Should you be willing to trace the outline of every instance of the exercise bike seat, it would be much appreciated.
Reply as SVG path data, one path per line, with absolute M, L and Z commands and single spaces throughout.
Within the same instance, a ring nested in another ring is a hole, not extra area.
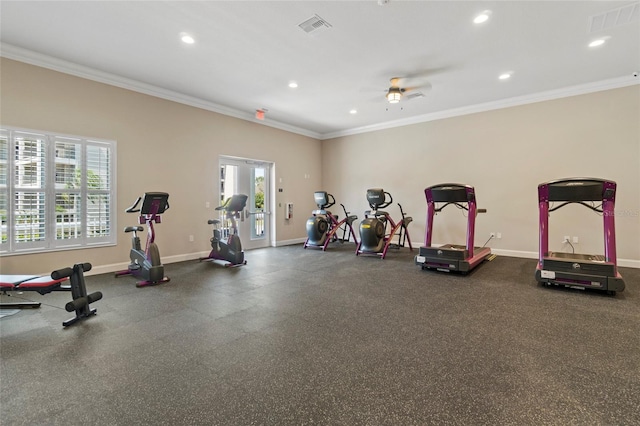
M 144 228 L 141 226 L 129 226 L 124 229 L 125 234 L 126 233 L 131 232 L 142 232 Z
M 207 224 L 212 225 L 216 225 L 222 222 L 219 221 L 221 220 L 215 219 L 211 219 L 207 221 Z

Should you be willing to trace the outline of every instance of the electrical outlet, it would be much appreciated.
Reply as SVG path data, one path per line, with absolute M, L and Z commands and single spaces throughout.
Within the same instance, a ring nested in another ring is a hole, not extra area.
M 576 236 L 573 237 L 573 242 L 574 244 L 578 244 L 579 240 L 580 239 Z
M 496 236 L 495 232 L 491 232 L 490 234 L 490 238 L 495 238 Z
M 194 242 L 194 237 L 193 235 L 189 235 L 189 242 Z
M 501 232 L 497 232 L 496 237 L 497 239 L 501 239 L 502 237 L 502 236 Z

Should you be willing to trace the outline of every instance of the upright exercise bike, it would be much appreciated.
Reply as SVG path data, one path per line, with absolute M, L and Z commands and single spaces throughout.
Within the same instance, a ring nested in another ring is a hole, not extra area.
M 162 265 L 158 248 L 155 242 L 154 223 L 161 223 L 161 214 L 165 212 L 169 207 L 168 199 L 169 194 L 162 192 L 146 192 L 143 197 L 139 197 L 134 204 L 125 210 L 128 213 L 135 213 L 140 212 L 139 219 L 139 224 L 146 224 L 148 233 L 144 252 L 141 248 L 140 238 L 136 234 L 144 229 L 142 226 L 130 226 L 125 228 L 124 233 L 132 232 L 132 247 L 130 251 L 130 263 L 127 270 L 116 272 L 115 276 L 132 275 L 142 278 L 142 281 L 137 282 L 135 286 L 140 287 L 168 282 L 170 279 L 164 276 L 164 266 Z M 142 207 L 138 209 L 138 205 L 142 200 Z
M 209 220 L 207 223 L 214 226 L 213 232 L 213 236 L 210 241 L 212 249 L 208 256 L 199 259 L 200 261 L 207 260 L 215 262 L 227 267 L 235 267 L 245 265 L 244 253 L 238 231 L 236 216 L 245 209 L 248 196 L 241 194 L 235 194 L 215 210 L 219 211 L 225 211 L 224 216 L 225 226 L 230 222 L 230 226 L 220 227 L 221 221 L 217 219 Z
M 314 197 L 318 210 L 312 211 L 312 216 L 307 220 L 306 227 L 308 237 L 304 244 L 303 248 L 320 248 L 325 252 L 330 242 L 338 241 L 342 243 L 353 238 L 354 243 L 358 243 L 353 226 L 353 222 L 358 219 L 356 215 L 351 215 L 346 210 L 345 206 L 341 204 L 345 216 L 342 220 L 338 220 L 338 216 L 333 214 L 327 209 L 335 204 L 335 198 L 330 194 L 324 191 L 315 191 Z M 340 230 L 342 230 L 342 236 L 337 235 Z
M 384 259 L 390 247 L 397 248 L 404 247 L 407 242 L 411 251 L 413 249 L 407 227 L 413 221 L 412 217 L 405 216 L 402 206 L 398 204 L 401 214 L 401 219 L 396 223 L 386 211 L 380 210 L 387 207 L 392 204 L 393 200 L 392 196 L 381 188 L 367 189 L 367 200 L 372 210 L 365 212 L 365 218 L 360 224 L 360 242 L 357 247 L 356 251 L 356 255 L 376 255 Z M 394 244 L 392 242 L 394 236 L 398 236 L 398 242 Z M 386 233 L 389 227 L 390 232 Z

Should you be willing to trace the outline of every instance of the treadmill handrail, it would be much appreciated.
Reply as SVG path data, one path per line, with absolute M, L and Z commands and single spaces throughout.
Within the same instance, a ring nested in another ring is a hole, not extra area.
M 442 184 L 438 184 L 430 186 L 424 189 L 425 196 L 428 202 L 466 203 L 470 201 L 475 201 L 475 188 L 470 185 L 454 183 L 446 183 Z
M 435 212 L 437 213 L 440 212 L 449 205 L 453 204 L 454 205 L 461 209 L 466 210 L 468 211 L 468 207 L 465 206 L 457 202 L 448 202 L 441 206 L 442 207 L 435 208 Z
M 580 201 L 567 201 L 555 207 L 549 209 L 548 212 L 552 212 L 557 210 L 569 204 L 580 204 L 594 211 L 599 213 L 603 213 L 603 210 L 600 208 L 592 206 L 584 202 Z

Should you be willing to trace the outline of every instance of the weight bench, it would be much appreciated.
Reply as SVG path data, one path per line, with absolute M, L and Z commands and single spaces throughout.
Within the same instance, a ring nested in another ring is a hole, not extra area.
M 0 275 L 0 290 L 4 293 L 11 291 L 35 291 L 42 295 L 57 291 L 71 291 L 73 300 L 65 305 L 65 311 L 70 312 L 75 311 L 76 317 L 63 322 L 63 326 L 68 326 L 96 314 L 96 309 L 90 309 L 89 304 L 102 299 L 102 293 L 98 291 L 87 295 L 83 272 L 91 270 L 91 263 L 83 263 L 51 272 L 51 277 L 44 276 L 22 275 Z M 38 308 L 42 305 L 38 302 L 14 302 L 10 303 L 0 303 L 0 307 L 9 309 Z M 69 285 L 64 284 L 67 280 L 71 281 Z

